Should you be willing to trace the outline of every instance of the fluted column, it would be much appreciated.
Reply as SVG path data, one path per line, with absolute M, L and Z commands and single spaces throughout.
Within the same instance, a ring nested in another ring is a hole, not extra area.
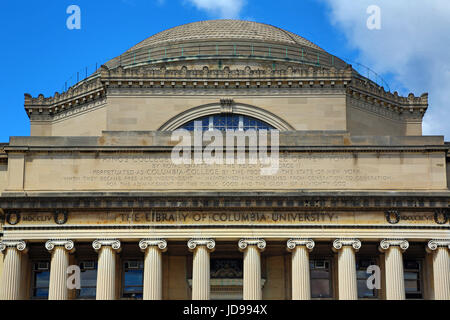
M 48 298 L 50 300 L 68 300 L 67 274 L 67 270 L 69 265 L 69 253 L 74 251 L 74 244 L 72 240 L 48 240 L 45 245 L 46 249 L 52 253 L 50 273 L 49 293 Z
M 162 273 L 162 252 L 167 251 L 167 241 L 160 239 L 144 239 L 139 242 L 139 246 L 141 250 L 145 252 L 144 271 L 144 277 L 143 300 L 162 300 L 162 282 L 163 278 Z
M 356 267 L 356 263 L 355 252 L 359 250 L 361 246 L 361 242 L 356 239 L 336 239 L 333 243 L 333 250 L 338 253 L 338 282 L 339 300 L 358 300 L 357 284 Z
M 119 240 L 95 240 L 93 243 L 93 248 L 99 253 L 98 262 L 97 282 L 96 295 L 96 300 L 114 300 L 116 297 L 116 276 L 115 278 L 116 270 L 116 251 L 120 251 L 121 244 Z
M 291 239 L 287 241 L 287 247 L 290 252 L 292 252 L 292 300 L 311 300 L 310 275 L 309 256 L 309 252 L 311 252 L 315 245 L 314 241 L 310 239 Z
M 385 253 L 385 268 L 386 290 L 386 300 L 405 300 L 405 292 L 403 259 L 402 255 L 405 250 L 409 247 L 408 241 L 403 239 L 385 239 L 380 242 L 380 250 Z
M 260 252 L 264 250 L 266 246 L 265 240 L 261 239 L 241 239 L 238 243 L 239 249 L 244 252 L 244 261 L 243 266 L 244 270 L 243 281 L 243 300 L 262 300 L 261 269 L 261 263 Z
M 215 241 L 212 239 L 192 239 L 188 241 L 188 248 L 194 253 L 193 260 L 192 294 L 192 300 L 210 300 L 210 252 L 214 251 L 215 245 Z
M 0 251 L 4 253 L 3 270 L 2 274 L 1 283 L 0 298 L 3 300 L 19 300 L 21 297 L 21 283 L 22 279 L 21 260 L 22 253 L 26 253 L 26 243 L 21 240 L 5 240 L 0 243 Z
M 433 257 L 433 267 L 434 289 L 434 294 L 435 300 L 450 300 L 450 253 L 449 255 L 450 247 L 450 240 L 430 240 L 428 244 L 427 248 L 429 252 L 434 252 Z

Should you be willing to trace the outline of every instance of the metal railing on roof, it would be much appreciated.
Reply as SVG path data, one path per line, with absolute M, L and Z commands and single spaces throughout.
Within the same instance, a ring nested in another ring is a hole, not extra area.
M 268 60 L 272 62 L 273 69 L 276 69 L 276 63 L 290 61 L 306 65 L 340 69 L 344 68 L 350 63 L 355 71 L 354 76 L 364 81 L 368 80 L 390 91 L 390 87 L 387 83 L 381 76 L 371 69 L 359 63 L 336 57 L 324 51 L 308 47 L 296 46 L 285 46 L 278 44 L 271 44 L 239 42 L 220 42 L 213 44 L 209 42 L 196 44 L 189 43 L 185 44 L 173 44 L 169 46 L 152 48 L 140 48 L 133 51 L 129 51 L 107 62 L 106 66 L 111 69 L 121 66 L 125 68 L 145 64 L 149 64 L 174 61 L 189 61 L 202 59 L 207 60 L 220 58 L 217 66 L 220 70 L 223 66 L 222 60 L 229 59 L 241 59 Z M 94 65 L 88 66 L 75 73 L 65 82 L 63 91 L 67 91 L 71 87 L 98 75 L 97 71 L 100 65 L 97 63 Z

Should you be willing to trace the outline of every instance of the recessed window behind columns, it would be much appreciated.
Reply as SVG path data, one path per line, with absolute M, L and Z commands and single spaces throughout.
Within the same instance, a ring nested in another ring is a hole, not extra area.
M 243 131 L 251 129 L 258 130 L 263 129 L 268 130 L 275 129 L 274 127 L 258 119 L 251 117 L 243 115 L 233 114 L 217 114 L 215 115 L 205 116 L 191 121 L 187 123 L 180 127 L 180 129 L 185 129 L 190 131 L 194 131 L 195 121 L 201 122 L 201 127 L 203 131 L 213 130 L 214 129 L 222 131 L 231 130 L 241 130 Z
M 377 289 L 373 289 L 369 288 L 367 283 L 368 279 L 372 274 L 367 273 L 368 267 L 371 266 L 379 266 L 376 258 L 366 257 L 357 258 L 356 265 L 357 280 L 358 296 L 359 299 L 370 298 L 379 298 L 379 291 L 381 291 Z
M 404 274 L 406 299 L 423 299 L 422 273 L 422 259 L 408 259 L 404 261 Z
M 31 295 L 32 299 L 48 299 L 49 290 L 50 272 L 50 260 L 36 260 L 32 262 L 32 272 Z
M 125 260 L 123 264 L 123 273 L 122 294 L 122 298 L 135 299 L 143 299 L 143 278 L 144 264 L 143 260 Z
M 77 296 L 76 294 L 77 299 L 96 299 L 97 270 L 97 260 L 81 260 L 79 264 L 80 270 L 80 275 L 81 289 L 77 290 Z
M 325 258 L 327 259 L 310 259 L 310 268 L 311 298 L 332 298 L 332 284 L 331 263 L 331 259 Z

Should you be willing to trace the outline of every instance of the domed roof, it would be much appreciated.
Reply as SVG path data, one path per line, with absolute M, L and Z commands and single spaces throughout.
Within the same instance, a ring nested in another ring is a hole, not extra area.
M 127 51 L 133 51 L 141 48 L 148 47 L 163 46 L 171 43 L 180 42 L 218 40 L 223 40 L 265 42 L 269 42 L 278 43 L 286 45 L 301 45 L 323 51 L 324 50 L 313 43 L 295 34 L 277 27 L 266 24 L 249 21 L 235 20 L 208 20 L 181 25 L 161 32 L 146 39 Z

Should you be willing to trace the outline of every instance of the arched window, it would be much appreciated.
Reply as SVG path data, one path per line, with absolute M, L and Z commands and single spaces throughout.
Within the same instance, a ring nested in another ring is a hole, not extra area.
M 230 130 L 246 130 L 253 129 L 258 130 L 263 129 L 268 130 L 275 129 L 274 127 L 262 121 L 255 118 L 243 115 L 235 114 L 216 114 L 198 118 L 187 123 L 181 126 L 180 129 L 185 129 L 193 132 L 195 123 L 197 121 L 201 122 L 202 131 L 206 131 L 215 129 L 223 131 Z

